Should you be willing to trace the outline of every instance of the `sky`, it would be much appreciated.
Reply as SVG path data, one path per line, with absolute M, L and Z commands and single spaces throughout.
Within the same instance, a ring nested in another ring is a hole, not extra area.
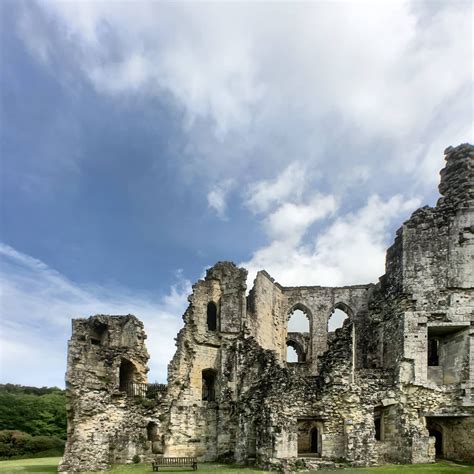
M 258 270 L 265 269 L 282 285 L 344 285 L 374 282 L 384 273 L 384 257 L 397 229 L 418 206 L 435 204 L 444 148 L 469 141 L 473 138 L 473 7 L 471 1 L 387 2 L 340 1 L 233 3 L 3 0 L 0 4 L 1 37 L 0 114 L 1 189 L 0 240 L 1 382 L 63 387 L 71 319 L 96 314 L 134 314 L 144 322 L 151 357 L 149 380 L 163 382 L 191 287 L 215 261 L 230 260 L 249 269 L 249 289 Z

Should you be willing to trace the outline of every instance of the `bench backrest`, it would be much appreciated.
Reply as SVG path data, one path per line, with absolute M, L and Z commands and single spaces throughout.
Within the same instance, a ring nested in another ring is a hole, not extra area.
M 197 462 L 197 458 L 193 457 L 160 457 L 155 459 L 155 464 L 168 465 L 188 464 L 192 464 Z

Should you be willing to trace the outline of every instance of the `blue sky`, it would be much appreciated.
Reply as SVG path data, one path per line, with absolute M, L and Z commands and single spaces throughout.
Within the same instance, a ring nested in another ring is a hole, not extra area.
M 258 3 L 64 2 L 3 1 L 1 5 L 1 267 L 1 381 L 62 387 L 71 318 L 100 313 L 135 314 L 145 322 L 151 356 L 150 379 L 163 381 L 191 284 L 216 260 L 231 260 L 249 268 L 249 285 L 258 270 L 264 268 L 282 284 L 338 285 L 373 282 L 383 273 L 385 248 L 392 242 L 395 229 L 420 205 L 435 204 L 444 147 L 473 140 L 472 42 L 472 2 L 371 2 Z

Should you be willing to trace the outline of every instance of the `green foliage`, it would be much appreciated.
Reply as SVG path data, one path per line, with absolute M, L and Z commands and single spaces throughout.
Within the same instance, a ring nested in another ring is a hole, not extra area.
M 145 398 L 139 397 L 138 396 L 134 398 L 134 400 L 137 405 L 141 405 L 142 407 L 146 409 L 153 408 L 156 406 L 156 402 L 153 400 Z
M 66 439 L 66 404 L 65 391 L 55 388 L 45 388 L 27 387 L 10 384 L 0 385 L 0 430 L 16 430 L 27 433 L 34 436 L 49 436 Z
M 295 468 L 298 470 L 303 469 L 305 466 L 305 464 L 303 460 L 301 459 L 297 459 L 295 463 Z
M 63 452 L 65 442 L 57 437 L 43 436 L 32 436 L 23 432 L 15 430 L 2 430 L 0 433 L 0 458 L 9 458 L 26 456 L 30 457 L 34 455 L 49 453 L 55 456 Z
M 139 455 L 137 454 L 135 454 L 132 459 L 132 461 L 135 465 L 136 464 L 140 463 L 140 459 L 141 460 Z

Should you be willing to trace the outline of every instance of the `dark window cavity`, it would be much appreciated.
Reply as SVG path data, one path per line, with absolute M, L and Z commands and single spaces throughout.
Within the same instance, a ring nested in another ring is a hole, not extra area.
M 202 371 L 202 401 L 215 401 L 215 389 L 216 371 L 212 369 L 206 369 Z
M 209 331 L 216 331 L 217 329 L 217 307 L 215 303 L 211 301 L 211 302 L 208 303 L 207 308 L 207 326 Z

